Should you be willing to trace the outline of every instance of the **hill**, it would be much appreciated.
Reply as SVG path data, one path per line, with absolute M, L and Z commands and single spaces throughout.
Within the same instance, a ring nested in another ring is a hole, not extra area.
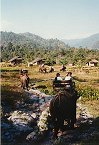
M 45 39 L 37 35 L 30 33 L 26 32 L 28 33 L 21 33 L 17 34 L 12 32 L 5 32 L 1 31 L 0 45 L 4 45 L 5 46 L 10 42 L 14 45 L 20 45 L 31 46 L 33 49 L 34 47 L 37 48 L 35 47 L 40 48 L 52 49 L 56 48 L 65 48 L 66 46 L 67 45 L 63 42 L 57 39 Z
M 28 61 L 32 61 L 36 58 L 38 57 L 40 58 L 44 58 L 46 62 L 45 63 L 49 65 L 51 65 L 55 62 L 63 64 L 71 63 L 76 64 L 84 64 L 89 60 L 93 59 L 97 59 L 98 61 L 99 55 L 99 49 L 95 50 L 97 49 L 90 50 L 86 48 L 72 48 L 67 45 L 63 42 L 57 39 L 45 39 L 37 35 L 30 33 L 21 33 L 17 34 L 12 32 L 1 32 L 1 43 L 0 41 L 1 49 L 2 59 L 3 61 L 7 61 L 12 58 L 16 56 L 19 56 L 23 58 L 24 63 L 27 63 Z M 94 42 L 94 47 L 98 48 L 97 47 L 98 43 L 99 44 L 98 38 L 95 44 Z
M 68 40 L 66 39 L 58 40 L 57 38 L 55 39 L 45 39 L 39 36 L 28 32 L 24 33 L 20 33 L 18 34 L 11 32 L 5 32 L 1 31 L 0 41 L 0 45 L 4 45 L 5 46 L 10 42 L 15 45 L 20 45 L 31 46 L 33 49 L 34 47 L 41 48 L 49 49 L 60 48 L 58 49 L 63 48 L 67 48 L 69 44 L 70 47 L 77 47 L 77 48 L 81 47 L 85 48 L 87 47 L 89 49 L 99 49 L 99 33 L 92 35 L 86 38 L 80 39 L 72 39 Z
M 66 44 L 70 45 L 72 47 L 81 47 L 86 48 L 86 47 L 90 49 L 99 49 L 99 33 L 92 35 L 86 38 L 80 39 L 73 39 L 69 40 L 63 39 L 61 40 Z

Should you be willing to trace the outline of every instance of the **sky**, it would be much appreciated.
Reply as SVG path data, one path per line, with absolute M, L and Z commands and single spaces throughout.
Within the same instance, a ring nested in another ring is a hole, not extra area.
M 1 28 L 0 26 L 1 31 L 11 31 L 16 33 L 20 33 L 29 32 L 40 36 L 47 39 L 51 38 L 66 39 L 75 39 L 87 37 L 93 34 L 98 33 L 99 33 L 99 0 L 1 0 Z

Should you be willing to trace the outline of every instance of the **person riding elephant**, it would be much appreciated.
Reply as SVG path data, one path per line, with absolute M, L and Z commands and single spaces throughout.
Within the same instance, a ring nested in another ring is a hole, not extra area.
M 42 64 L 41 66 L 40 64 L 39 71 L 40 72 L 45 72 L 46 74 L 47 70 L 44 64 Z
M 62 69 L 61 67 L 60 71 L 66 71 L 66 66 L 62 65 Z
M 72 90 L 73 84 L 72 72 L 68 72 L 65 78 L 65 80 L 67 83 L 66 88 L 69 88 L 67 89 Z
M 54 72 L 54 67 L 53 69 L 52 65 L 49 72 Z
M 64 121 L 67 121 L 67 125 L 70 129 L 74 129 L 74 125 L 76 122 L 76 102 L 78 98 L 77 95 L 78 95 L 77 92 L 74 87 L 72 87 L 73 80 L 72 79 L 72 74 L 73 73 L 69 72 L 65 79 L 66 80 L 62 80 L 62 78 L 61 78 L 59 73 L 57 73 L 55 78 L 54 83 L 55 83 L 53 89 L 54 87 L 54 91 L 58 86 L 60 88 L 57 92 L 56 90 L 56 95 L 52 99 L 50 103 L 50 112 L 52 120 L 52 121 L 54 128 L 54 133 L 53 135 L 56 139 L 59 130 L 61 130 L 62 133 L 64 130 Z M 63 87 L 62 91 L 61 89 L 61 87 Z M 63 83 L 63 86 L 60 84 Z M 68 88 L 67 86 L 68 84 Z
M 55 79 L 55 81 L 62 81 L 62 76 L 61 78 L 60 73 L 57 73 Z

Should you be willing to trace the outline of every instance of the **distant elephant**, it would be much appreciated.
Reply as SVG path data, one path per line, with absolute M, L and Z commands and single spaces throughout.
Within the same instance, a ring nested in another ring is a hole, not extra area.
M 21 74 L 20 79 L 21 83 L 21 87 L 24 89 L 28 89 L 29 83 L 29 78 L 27 74 Z
M 39 70 L 39 72 L 45 72 L 46 74 L 47 70 L 45 67 L 40 67 Z
M 65 68 L 64 64 L 60 70 L 61 71 L 66 71 L 66 66 Z
M 52 66 L 49 71 L 49 73 L 54 72 L 54 68 Z
M 49 109 L 50 111 L 52 121 L 54 128 L 54 137 L 57 137 L 58 132 L 60 129 L 63 133 L 64 127 L 64 121 L 66 120 L 68 124 L 68 126 L 72 129 L 74 128 L 74 124 L 76 121 L 76 100 L 77 100 L 74 94 L 74 96 L 73 96 L 70 94 L 64 91 L 65 92 L 61 92 L 59 93 L 51 100 Z

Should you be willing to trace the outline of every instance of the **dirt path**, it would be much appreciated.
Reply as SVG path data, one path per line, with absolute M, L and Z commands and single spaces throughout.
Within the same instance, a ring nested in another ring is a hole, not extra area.
M 43 93 L 38 90 L 34 90 L 32 89 L 24 92 L 27 94 L 28 98 L 28 99 L 22 102 L 17 102 L 16 106 L 16 110 L 9 114 L 3 118 L 2 123 L 2 136 L 3 140 L 7 141 L 7 145 L 9 145 L 16 144 L 16 141 L 18 141 L 17 138 L 20 138 L 21 144 L 18 142 L 17 144 L 20 145 L 35 145 L 34 140 L 34 138 L 30 141 L 31 140 L 27 140 L 28 136 L 29 136 L 28 131 L 31 135 L 32 132 L 32 137 L 34 137 L 35 137 L 35 130 L 33 130 L 35 126 L 35 121 L 38 121 L 39 118 L 38 117 L 39 113 L 48 107 L 50 99 L 53 97 Z M 98 127 L 94 125 L 94 120 L 93 116 L 89 113 L 88 108 L 83 106 L 82 104 L 78 103 L 77 106 L 77 121 L 75 125 L 75 129 L 73 130 L 66 130 L 62 136 L 61 137 L 59 133 L 58 135 L 58 139 L 57 140 L 53 140 L 52 137 L 52 132 L 49 131 L 45 138 L 44 136 L 43 139 L 43 140 L 38 143 L 35 144 L 38 145 L 60 145 L 61 142 L 63 144 L 61 145 L 71 144 L 69 145 L 79 144 L 79 142 L 85 141 L 91 139 L 89 138 L 93 138 L 98 135 L 99 137 L 99 129 Z M 36 111 L 33 113 L 34 109 Z M 23 135 L 23 139 L 22 141 L 22 137 Z M 7 107 L 6 105 L 5 108 Z M 33 123 L 34 120 L 34 125 Z M 21 135 L 21 139 L 20 137 Z
M 68 130 L 63 133 L 63 136 L 59 136 L 57 140 L 53 140 L 51 139 L 52 137 L 52 133 L 49 133 L 49 136 L 46 138 L 45 139 L 42 143 L 39 144 L 42 145 L 50 145 L 62 143 L 71 144 L 71 145 L 75 143 L 80 141 L 81 140 L 85 140 L 89 138 L 93 134 L 96 132 L 96 127 L 95 129 L 92 125 L 93 121 L 93 116 L 89 114 L 89 112 L 87 108 L 82 106 L 82 104 L 77 104 L 77 121 L 75 125 L 75 129 L 73 130 Z
M 37 145 L 52 145 L 57 144 L 64 143 L 63 145 L 69 144 L 73 144 L 78 143 L 82 141 L 85 141 L 89 139 L 98 134 L 99 134 L 98 130 L 97 129 L 93 124 L 94 119 L 92 115 L 89 113 L 88 108 L 83 106 L 81 103 L 77 103 L 77 121 L 75 125 L 75 129 L 73 130 L 66 130 L 61 137 L 59 133 L 58 135 L 59 135 L 57 140 L 53 140 L 52 137 L 52 132 L 49 132 L 47 136 L 43 139 L 44 140 Z

